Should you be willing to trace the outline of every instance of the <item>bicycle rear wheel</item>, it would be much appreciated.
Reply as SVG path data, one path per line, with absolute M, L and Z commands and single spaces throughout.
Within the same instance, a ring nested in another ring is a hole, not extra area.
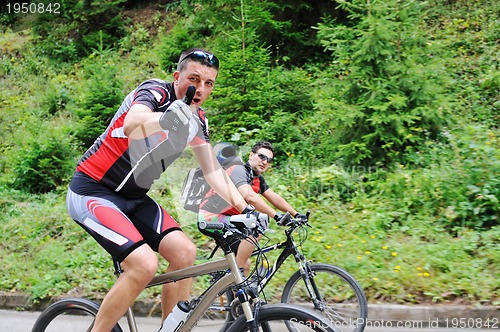
M 262 306 L 256 315 L 256 319 L 258 327 L 258 331 L 282 331 L 287 329 L 285 322 L 290 322 L 296 326 L 297 331 L 304 332 L 309 332 L 313 331 L 320 332 L 341 332 L 335 327 L 330 325 L 327 320 L 316 312 L 302 307 L 283 303 L 271 304 Z M 232 323 L 230 327 L 225 331 L 229 332 L 235 332 L 250 331 L 250 323 L 247 322 L 245 316 L 240 316 L 237 320 Z
M 32 329 L 32 332 L 54 332 L 58 331 L 77 332 L 90 331 L 93 326 L 95 317 L 99 309 L 99 305 L 92 301 L 82 298 L 70 298 L 60 300 L 52 304 L 43 311 L 37 319 Z M 113 328 L 112 332 L 122 332 L 122 330 L 118 324 Z
M 359 283 L 350 274 L 338 267 L 328 264 L 309 264 L 311 278 L 306 288 L 306 281 L 299 271 L 293 274 L 285 286 L 282 295 L 282 302 L 296 304 L 317 310 L 336 326 L 342 332 L 363 332 L 367 321 L 367 301 L 363 291 Z M 287 324 L 290 331 L 294 331 L 293 324 Z M 308 288 L 316 294 L 312 297 Z

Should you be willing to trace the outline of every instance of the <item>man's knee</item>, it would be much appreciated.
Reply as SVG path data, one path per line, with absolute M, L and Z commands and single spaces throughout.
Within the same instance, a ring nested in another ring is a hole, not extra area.
M 156 274 L 158 267 L 158 260 L 155 253 L 151 250 L 144 250 L 140 247 L 132 252 L 121 264 L 125 272 L 130 276 L 136 278 L 138 282 L 148 282 Z
M 154 276 L 157 271 L 158 267 L 158 260 L 156 256 L 150 255 L 146 257 L 145 256 L 141 263 L 141 267 L 142 273 L 146 274 L 151 277 Z
M 196 253 L 197 249 L 195 245 L 192 241 L 188 240 L 187 242 L 186 240 L 176 253 L 177 259 L 173 259 L 179 261 L 177 262 L 186 266 L 190 266 L 194 264 L 196 257 Z
M 180 232 L 173 232 L 167 235 L 162 241 L 159 248 L 160 255 L 164 257 L 169 263 L 175 267 L 180 268 L 191 266 L 194 264 L 196 257 L 196 253 L 197 249 L 195 245 L 184 233 Z

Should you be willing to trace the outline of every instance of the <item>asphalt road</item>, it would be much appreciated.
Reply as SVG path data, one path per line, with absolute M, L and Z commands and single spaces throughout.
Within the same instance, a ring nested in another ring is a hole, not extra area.
M 415 323 L 410 321 L 400 322 L 402 327 L 389 326 L 389 322 L 369 322 L 364 332 L 487 332 L 500 332 L 500 328 L 492 329 L 474 329 L 467 328 L 463 329 L 451 328 L 433 327 L 421 328 L 421 325 Z M 0 310 L 0 331 L 11 332 L 29 332 L 40 313 L 38 312 L 21 312 L 6 310 Z M 156 317 L 155 318 L 137 317 L 138 328 L 140 332 L 157 332 L 160 324 L 160 319 Z M 204 324 L 193 331 L 197 332 L 217 331 L 217 325 L 218 321 L 203 321 L 199 324 Z M 128 331 L 126 321 L 119 322 L 124 331 Z M 64 329 L 59 332 L 68 332 Z M 71 322 L 67 325 L 74 325 Z M 416 326 L 417 328 L 411 327 Z

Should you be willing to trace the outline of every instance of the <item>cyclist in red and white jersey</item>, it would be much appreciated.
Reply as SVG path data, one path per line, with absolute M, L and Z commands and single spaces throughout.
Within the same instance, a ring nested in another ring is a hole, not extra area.
M 153 184 L 189 144 L 192 149 L 210 185 L 230 204 L 242 213 L 253 212 L 253 207 L 249 206 L 217 162 L 210 144 L 207 120 L 201 106 L 211 93 L 218 73 L 219 61 L 214 55 L 202 49 L 190 49 L 181 54 L 172 82 L 153 79 L 142 83 L 126 97 L 107 128 L 79 161 L 67 193 L 67 205 L 70 216 L 122 265 L 124 272 L 105 297 L 98 312 L 92 331 L 109 332 L 156 273 L 158 266 L 157 252 L 169 262 L 168 272 L 193 265 L 196 257 L 196 247 L 166 210 L 146 194 Z M 163 320 L 179 300 L 188 300 L 191 287 L 191 278 L 179 282 L 166 284 L 162 291 Z M 191 84 L 197 89 L 190 105 L 181 100 L 186 94 Z

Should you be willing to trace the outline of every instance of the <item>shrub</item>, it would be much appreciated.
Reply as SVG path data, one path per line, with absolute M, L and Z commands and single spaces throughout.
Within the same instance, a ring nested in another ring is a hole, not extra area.
M 397 172 L 389 173 L 383 178 L 379 178 L 370 189 L 370 195 L 379 195 L 390 202 L 391 209 L 397 212 L 397 218 L 387 221 L 388 227 L 393 222 L 397 223 L 417 215 L 426 215 L 430 218 L 438 220 L 442 228 L 454 234 L 465 228 L 480 230 L 489 229 L 498 224 L 500 217 L 500 180 L 498 176 L 500 172 L 500 151 L 498 134 L 481 126 L 469 126 L 446 134 L 449 143 L 428 142 L 432 146 L 433 154 L 428 154 L 422 157 L 427 158 L 426 167 L 415 167 L 400 165 Z
M 98 48 L 101 43 L 107 46 L 111 46 L 116 43 L 123 34 L 123 22 L 120 16 L 121 7 L 125 0 L 107 1 L 93 1 L 61 0 L 61 15 L 55 15 L 50 13 L 39 15 L 35 22 L 33 31 L 36 37 L 37 48 L 39 52 L 48 56 L 55 60 L 65 62 L 74 61 L 83 56 L 91 54 L 94 48 Z
M 426 17 L 426 29 L 432 38 L 441 42 L 446 48 L 449 53 L 449 60 L 447 64 L 447 70 L 453 78 L 453 83 L 448 91 L 455 96 L 459 106 L 456 113 L 461 119 L 466 118 L 474 122 L 479 122 L 495 127 L 500 127 L 500 75 L 498 69 L 498 55 L 499 51 L 498 36 L 500 29 L 500 23 L 497 16 L 500 11 L 500 3 L 486 0 L 468 1 L 459 0 L 457 1 L 442 1 L 436 2 L 437 5 L 429 8 L 429 13 Z
M 427 40 L 419 25 L 424 8 L 421 2 L 379 1 L 359 1 L 342 2 L 341 6 L 350 16 L 349 26 L 328 20 L 318 26 L 320 37 L 325 48 L 332 53 L 333 60 L 331 69 L 335 76 L 330 73 L 319 95 L 318 110 L 330 113 L 335 144 L 328 147 L 331 153 L 351 164 L 375 164 L 379 162 L 388 165 L 404 160 L 404 153 L 411 148 L 418 149 L 430 137 L 435 137 L 446 123 L 448 105 L 443 89 L 446 85 L 446 75 L 436 53 L 437 49 Z
M 123 84 L 117 77 L 119 69 L 115 66 L 110 65 L 115 61 L 119 61 L 118 55 L 108 50 L 103 50 L 94 52 L 84 63 L 82 73 L 82 81 L 84 82 L 81 89 L 82 93 L 77 103 L 76 107 L 72 110 L 80 120 L 80 125 L 76 135 L 77 139 L 81 142 L 84 147 L 89 147 L 95 141 L 96 137 L 104 131 L 122 102 L 124 95 L 122 90 Z
M 172 72 L 176 70 L 177 63 L 179 59 L 180 53 L 187 49 L 200 46 L 196 43 L 200 37 L 197 32 L 192 30 L 189 25 L 186 26 L 183 22 L 175 25 L 168 34 L 160 37 L 160 67 L 167 72 Z
M 23 140 L 19 145 L 14 147 L 7 151 L 7 167 L 10 174 L 13 179 L 11 187 L 32 193 L 45 193 L 55 189 L 69 179 L 74 169 L 76 152 L 73 138 L 67 134 L 67 128 L 59 126 L 55 129 L 53 123 L 45 122 L 47 123 L 40 123 L 37 128 L 31 128 L 31 131 L 25 131 Z

